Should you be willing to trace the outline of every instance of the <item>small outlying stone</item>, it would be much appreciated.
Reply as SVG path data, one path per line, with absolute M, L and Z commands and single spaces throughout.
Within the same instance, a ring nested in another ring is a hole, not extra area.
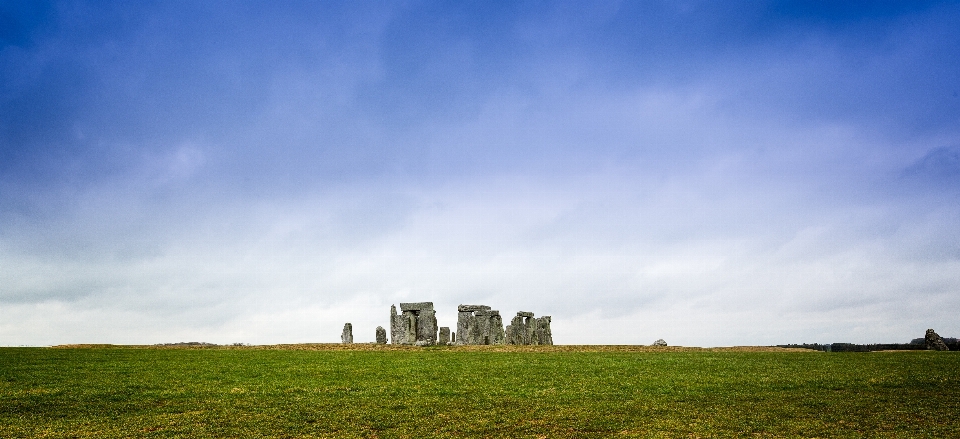
M 376 343 L 379 344 L 386 344 L 387 342 L 387 338 L 386 331 L 382 326 L 378 326 L 376 329 Z
M 668 346 L 667 342 L 664 342 L 666 341 L 662 339 L 658 339 L 651 345 L 654 346 Z
M 927 329 L 924 340 L 925 344 L 927 350 L 948 351 L 949 349 L 941 337 L 932 329 Z
M 342 343 L 347 344 L 353 344 L 352 323 L 345 323 L 342 331 L 341 338 Z

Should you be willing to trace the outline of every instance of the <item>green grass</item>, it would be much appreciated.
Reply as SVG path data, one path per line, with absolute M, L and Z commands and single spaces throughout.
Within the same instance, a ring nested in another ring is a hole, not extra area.
M 960 355 L 951 352 L 855 353 L 771 352 L 628 352 L 563 349 L 524 352 L 445 349 L 414 349 L 366 351 L 238 349 L 0 348 L 0 437 L 568 437 L 960 437 Z

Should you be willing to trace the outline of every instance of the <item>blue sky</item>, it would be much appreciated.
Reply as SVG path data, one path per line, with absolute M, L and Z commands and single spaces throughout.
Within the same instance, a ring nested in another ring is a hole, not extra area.
M 83 343 L 152 343 L 197 340 L 221 343 L 336 342 L 344 322 L 353 322 L 357 341 L 373 341 L 376 325 L 386 325 L 390 303 L 433 300 L 442 326 L 455 326 L 456 304 L 487 303 L 508 316 L 522 310 L 553 316 L 555 340 L 562 344 L 648 344 L 661 337 L 673 344 L 705 346 L 815 342 L 906 342 L 931 327 L 947 337 L 960 334 L 960 79 L 960 4 L 953 2 L 195 2 L 11 2 L 0 4 L 0 345 Z

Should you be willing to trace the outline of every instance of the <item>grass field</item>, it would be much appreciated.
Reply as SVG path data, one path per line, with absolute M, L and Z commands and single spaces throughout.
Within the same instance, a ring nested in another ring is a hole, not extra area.
M 960 355 L 952 352 L 830 353 L 784 351 L 651 349 L 623 347 L 546 347 L 526 349 L 353 347 L 296 345 L 259 348 L 162 349 L 105 347 L 55 348 L 0 348 L 0 437 L 569 437 L 960 437 Z

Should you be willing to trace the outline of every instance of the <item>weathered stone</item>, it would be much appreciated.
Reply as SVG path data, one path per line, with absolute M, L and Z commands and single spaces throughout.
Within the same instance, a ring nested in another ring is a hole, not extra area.
M 420 323 L 416 312 L 408 310 L 402 313 L 402 322 L 405 333 L 405 338 L 408 343 L 414 343 L 418 338 L 418 323 Z
M 543 316 L 536 320 L 537 322 L 537 328 L 535 333 L 537 344 L 542 345 L 553 345 L 552 332 L 550 325 L 552 318 L 551 316 Z
M 483 320 L 470 313 L 469 324 L 465 333 L 465 339 L 462 340 L 463 344 L 467 344 L 474 345 L 483 344 Z
M 455 332 L 451 332 L 450 337 L 450 343 L 455 343 L 456 341 L 456 334 Z
M 390 317 L 391 327 L 391 344 L 407 344 L 406 329 L 408 323 L 404 316 L 397 313 L 396 305 L 391 305 L 391 313 Z
M 493 338 L 491 332 L 489 315 L 482 311 L 475 312 L 476 326 L 477 330 L 473 332 L 475 344 L 484 345 L 488 345 L 493 344 Z
M 924 337 L 925 345 L 927 350 L 948 351 L 949 349 L 941 337 L 932 329 L 927 329 Z
M 502 344 L 504 340 L 503 326 L 499 311 L 493 310 L 488 306 L 482 305 L 459 305 L 457 327 L 455 343 L 461 345 Z
M 490 306 L 482 305 L 458 305 L 458 312 L 473 312 L 483 310 L 490 310 L 491 308 Z
M 456 333 L 459 334 L 459 339 L 454 341 L 459 344 L 470 344 L 465 342 L 469 336 L 469 330 L 471 323 L 472 325 L 473 313 L 470 311 L 460 311 L 458 314 L 458 318 L 457 322 Z
M 347 344 L 353 344 L 352 323 L 345 323 L 342 331 L 341 338 L 342 343 Z
M 487 326 L 487 331 L 489 335 L 490 344 L 499 345 L 504 344 L 505 336 L 502 319 L 497 311 L 496 314 L 492 314 L 489 318 L 489 322 Z
M 668 346 L 666 342 L 662 339 L 658 339 L 651 345 L 654 346 Z
M 527 345 L 531 344 L 528 329 L 528 324 L 529 318 L 518 315 L 512 318 L 511 324 L 506 327 L 510 334 L 506 336 L 509 344 L 520 345 Z
M 437 320 L 435 316 L 435 312 L 432 308 L 432 303 L 430 309 L 423 309 L 417 317 L 417 324 L 416 339 L 418 342 L 422 341 L 429 345 L 436 344 L 438 331 Z
M 432 302 L 419 302 L 417 303 L 400 303 L 401 313 L 397 314 L 396 306 L 391 305 L 391 336 L 393 344 L 420 345 L 431 345 L 437 342 L 437 322 Z
M 378 344 L 386 344 L 387 342 L 387 338 L 386 331 L 382 326 L 378 326 L 376 329 L 376 333 L 375 337 L 377 345 Z
M 553 345 L 552 332 L 550 325 L 552 319 L 549 315 L 539 318 L 534 318 L 534 312 L 521 312 L 517 313 L 506 328 L 505 335 L 505 343 L 517 345 Z
M 536 340 L 535 335 L 537 327 L 537 319 L 532 317 L 528 318 L 525 318 L 525 328 L 526 332 L 524 336 L 527 344 L 534 345 L 536 344 Z
M 437 344 L 442 345 L 447 345 L 450 341 L 450 337 L 451 333 L 449 327 L 440 327 L 438 335 Z
M 432 302 L 418 302 L 414 303 L 400 303 L 401 312 L 414 311 L 433 310 L 434 308 Z

